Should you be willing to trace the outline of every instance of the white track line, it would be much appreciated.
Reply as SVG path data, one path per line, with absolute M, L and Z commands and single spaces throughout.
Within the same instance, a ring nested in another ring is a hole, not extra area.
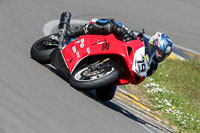
M 174 44 L 174 46 L 185 51 L 189 52 L 193 54 L 200 55 L 200 52 L 195 51 L 188 48 L 186 48 L 182 46 L 180 46 L 176 44 Z

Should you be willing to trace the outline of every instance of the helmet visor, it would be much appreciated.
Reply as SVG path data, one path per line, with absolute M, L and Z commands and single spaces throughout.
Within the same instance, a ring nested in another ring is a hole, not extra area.
M 166 52 L 163 52 L 157 45 L 156 48 L 156 54 L 155 55 L 158 62 L 162 62 L 167 56 L 168 55 L 164 53 Z

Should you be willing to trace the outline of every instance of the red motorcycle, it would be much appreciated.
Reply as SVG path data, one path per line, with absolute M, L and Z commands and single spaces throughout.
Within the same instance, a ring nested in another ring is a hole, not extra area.
M 109 100 L 113 98 L 116 90 L 116 85 L 121 85 L 130 83 L 134 84 L 138 84 L 142 82 L 145 78 L 147 74 L 152 57 L 152 52 L 153 51 L 149 52 L 149 48 L 145 47 L 145 44 L 141 37 L 137 37 L 137 40 L 133 40 L 128 42 L 124 42 L 117 39 L 113 34 L 105 35 L 84 35 L 74 39 L 69 40 L 65 33 L 68 28 L 70 28 L 70 24 L 71 14 L 66 12 L 61 15 L 59 27 L 59 32 L 42 38 L 34 43 L 31 49 L 31 57 L 38 62 L 43 64 L 47 63 L 51 63 L 57 70 L 61 71 L 64 75 L 68 77 L 70 85 L 77 89 L 82 90 L 87 90 L 96 89 L 96 94 L 100 99 L 105 100 Z

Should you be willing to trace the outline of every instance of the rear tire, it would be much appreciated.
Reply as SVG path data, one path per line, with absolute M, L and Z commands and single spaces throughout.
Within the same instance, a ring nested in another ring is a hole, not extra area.
M 49 37 L 52 35 L 57 35 L 55 36 L 59 35 L 56 33 L 54 34 L 52 34 L 44 37 L 36 41 L 31 48 L 31 49 L 30 53 L 32 58 L 38 62 L 42 64 L 47 64 L 51 62 L 50 57 L 51 52 L 55 49 L 56 46 L 55 45 L 51 46 L 47 46 L 49 45 L 45 43 L 50 43 L 51 39 Z
M 103 101 L 107 101 L 113 99 L 114 96 L 116 91 L 117 86 L 110 86 L 112 85 L 108 86 L 102 88 L 96 89 L 96 94 L 97 98 Z

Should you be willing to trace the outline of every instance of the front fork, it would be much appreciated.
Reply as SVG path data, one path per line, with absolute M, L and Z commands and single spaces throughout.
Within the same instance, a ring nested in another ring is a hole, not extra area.
M 104 69 L 102 67 L 104 63 L 110 60 L 110 58 L 107 58 L 102 61 L 99 60 L 94 63 L 93 62 L 90 66 L 89 64 L 89 68 L 91 71 L 95 71 L 97 70 Z

